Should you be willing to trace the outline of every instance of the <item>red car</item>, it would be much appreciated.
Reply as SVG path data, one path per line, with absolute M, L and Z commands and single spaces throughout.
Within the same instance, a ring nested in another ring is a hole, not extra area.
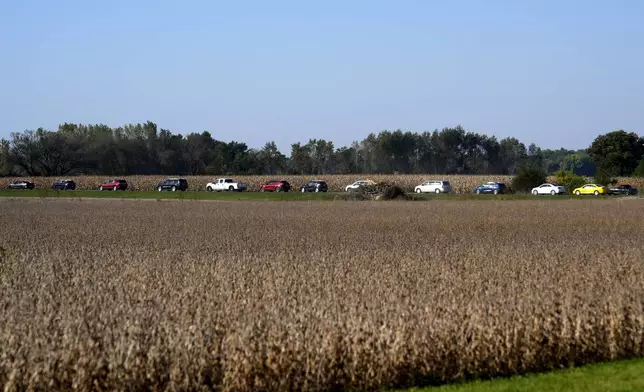
M 126 180 L 120 179 L 112 179 L 110 180 L 105 180 L 101 186 L 100 185 L 99 190 L 103 191 L 104 190 L 114 190 L 112 191 L 121 190 L 125 191 L 128 187 L 128 184 Z
M 291 186 L 287 181 L 281 180 L 272 180 L 267 182 L 260 187 L 260 192 L 270 191 L 271 192 L 288 192 L 291 190 Z

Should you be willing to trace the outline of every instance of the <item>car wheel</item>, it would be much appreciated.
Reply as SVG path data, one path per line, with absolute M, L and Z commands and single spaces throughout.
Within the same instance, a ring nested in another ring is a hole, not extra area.
M 315 188 L 315 192 L 319 192 L 319 188 Z
M 274 190 L 277 192 L 281 192 L 281 188 L 279 187 L 278 187 Z
M 575 193 L 578 197 L 579 196 L 581 195 L 580 191 L 576 191 Z
M 481 191 L 477 189 L 476 192 L 476 194 L 480 194 L 481 192 Z
M 301 192 L 303 193 L 307 192 L 305 190 L 305 188 L 301 188 Z
M 538 195 L 538 191 L 537 190 L 533 190 L 532 193 L 535 197 L 536 196 Z
M 265 190 L 262 186 L 259 191 L 261 192 L 265 192 Z
M 103 186 L 100 186 L 99 189 L 101 191 L 105 190 L 104 189 Z
M 214 189 L 210 186 L 207 186 L 206 189 L 208 192 L 212 192 L 213 190 Z
M 440 194 L 441 193 L 440 189 L 437 188 L 435 191 L 436 194 Z
M 496 195 L 500 192 L 498 190 L 494 190 L 494 194 Z
M 552 196 L 556 195 L 556 192 L 553 190 L 550 192 Z
M 176 186 L 172 186 L 171 191 L 174 192 L 176 191 Z
M 599 194 L 599 193 L 596 189 L 594 192 L 595 197 L 596 196 L 600 195 Z
M 415 192 L 419 194 L 422 192 L 420 188 L 416 188 Z
M 228 190 L 231 192 L 235 191 L 234 190 L 234 187 L 233 186 L 229 186 Z

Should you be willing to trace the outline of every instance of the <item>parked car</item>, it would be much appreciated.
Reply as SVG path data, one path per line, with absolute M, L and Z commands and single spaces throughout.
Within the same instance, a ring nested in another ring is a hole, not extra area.
M 321 180 L 311 180 L 301 186 L 300 191 L 304 193 L 305 192 L 327 192 L 328 190 L 328 186 L 326 182 Z
M 51 187 L 54 190 L 74 190 L 76 189 L 76 185 L 74 181 L 70 179 L 60 179 L 53 183 Z
M 247 190 L 248 184 L 243 182 L 236 182 L 231 178 L 220 178 L 206 184 L 206 191 L 216 191 L 218 192 L 223 191 L 242 191 Z
M 431 180 L 423 183 L 415 187 L 415 193 L 449 193 L 453 190 L 452 189 L 449 181 L 439 180 Z
M 15 181 L 8 184 L 8 189 L 33 189 L 35 188 L 35 184 L 33 182 L 20 180 L 19 181 Z
M 508 188 L 505 183 L 499 182 L 488 182 L 488 183 L 480 185 L 474 189 L 474 193 L 479 194 L 504 194 L 508 192 Z
M 125 191 L 128 187 L 128 184 L 126 180 L 120 179 L 121 180 L 114 179 L 110 179 L 112 180 L 105 180 L 98 189 L 102 191 L 105 190 L 114 190 L 112 191 L 121 190 Z
M 532 189 L 531 193 L 534 195 L 560 195 L 566 193 L 566 188 L 555 183 L 544 183 L 539 186 Z
M 599 184 L 586 184 L 582 186 L 573 190 L 573 193 L 578 196 L 583 195 L 595 195 L 595 196 L 608 194 L 608 189 L 606 186 Z
M 638 193 L 638 189 L 628 184 L 624 184 L 622 185 L 614 186 L 609 188 L 609 194 L 614 195 L 637 195 Z
M 291 186 L 289 182 L 284 180 L 271 180 L 263 184 L 262 184 L 260 188 L 260 192 L 288 192 L 291 190 Z
M 188 183 L 186 179 L 180 178 L 170 178 L 164 180 L 157 185 L 157 190 L 160 192 L 164 190 L 177 191 L 177 190 L 184 191 L 188 190 Z
M 358 188 L 376 184 L 372 181 L 368 180 L 358 180 L 350 184 L 345 187 L 345 192 L 351 192 L 349 191 L 360 189 Z

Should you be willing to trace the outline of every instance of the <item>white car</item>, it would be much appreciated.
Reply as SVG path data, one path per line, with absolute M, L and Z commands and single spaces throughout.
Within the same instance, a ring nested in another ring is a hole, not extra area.
M 435 193 L 437 194 L 442 193 L 451 193 L 452 189 L 449 181 L 439 180 L 431 180 L 423 183 L 415 187 L 415 193 Z
M 545 183 L 541 185 L 532 189 L 531 193 L 534 195 L 560 195 L 566 193 L 566 188 L 557 184 L 551 183 Z
M 366 180 L 358 180 L 351 184 L 346 186 L 345 189 L 346 192 L 350 192 L 352 190 L 358 189 L 358 188 L 366 186 L 371 184 L 371 182 Z
M 248 185 L 242 182 L 236 182 L 230 178 L 220 178 L 211 182 L 206 185 L 206 190 L 211 192 L 216 191 L 218 192 L 223 191 L 243 191 L 247 189 Z

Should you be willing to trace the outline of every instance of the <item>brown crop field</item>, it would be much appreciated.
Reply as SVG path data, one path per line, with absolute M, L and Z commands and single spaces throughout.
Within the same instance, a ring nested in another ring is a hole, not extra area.
M 421 174 L 381 175 L 359 175 L 321 175 L 299 176 L 288 175 L 284 176 L 229 176 L 237 181 L 249 183 L 249 190 L 257 191 L 262 183 L 272 179 L 284 179 L 290 182 L 296 189 L 310 179 L 319 179 L 326 180 L 329 185 L 329 191 L 344 191 L 345 186 L 361 179 L 370 179 L 377 182 L 390 182 L 399 186 L 408 192 L 413 191 L 414 187 L 427 180 L 449 180 L 455 193 L 471 193 L 477 185 L 490 181 L 506 182 L 510 184 L 513 176 L 493 175 L 443 175 Z M 156 189 L 156 185 L 165 178 L 178 176 L 166 176 L 153 175 L 149 176 L 79 176 L 43 177 L 0 178 L 0 189 L 5 189 L 11 180 L 26 179 L 34 182 L 38 188 L 49 188 L 53 182 L 59 178 L 70 178 L 75 181 L 79 190 L 96 190 L 104 180 L 111 178 L 125 178 L 130 184 L 132 190 L 152 191 Z M 182 176 L 187 179 L 191 190 L 205 190 L 206 184 L 219 176 Z M 630 184 L 644 190 L 644 178 L 634 178 L 622 177 L 617 179 L 619 184 Z
M 200 390 L 245 391 L 374 389 L 445 383 L 464 378 L 512 375 L 644 354 L 644 203 L 637 199 L 562 201 L 335 202 L 205 201 L 0 199 L 0 386 L 5 391 L 36 390 Z

